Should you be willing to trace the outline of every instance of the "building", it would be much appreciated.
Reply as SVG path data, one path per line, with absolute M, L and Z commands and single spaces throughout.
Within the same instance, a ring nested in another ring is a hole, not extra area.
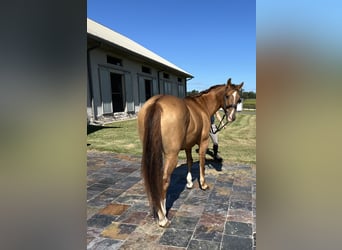
M 115 119 L 131 117 L 136 115 L 147 99 L 156 94 L 169 94 L 181 97 L 185 97 L 187 89 L 187 80 L 194 78 L 191 74 L 187 72 L 156 54 L 128 38 L 90 19 L 87 19 L 87 65 L 88 69 L 87 100 L 87 112 L 88 122 L 103 122 L 106 118 Z

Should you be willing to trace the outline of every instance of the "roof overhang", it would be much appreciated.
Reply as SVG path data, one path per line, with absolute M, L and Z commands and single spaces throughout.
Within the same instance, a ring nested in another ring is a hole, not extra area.
M 98 42 L 98 45 L 109 50 L 111 49 L 115 49 L 119 51 L 124 55 L 128 57 L 134 57 L 134 59 L 139 60 L 143 63 L 150 63 L 154 65 L 162 71 L 174 72 L 187 78 L 194 78 L 191 74 L 182 69 L 165 59 L 130 39 L 100 24 L 88 18 L 87 19 L 87 34 L 89 38 Z

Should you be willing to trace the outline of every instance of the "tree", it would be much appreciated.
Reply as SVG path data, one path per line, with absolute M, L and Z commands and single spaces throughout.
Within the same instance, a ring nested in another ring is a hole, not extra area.
M 199 91 L 195 90 L 190 91 L 192 92 L 187 92 L 187 96 L 190 96 L 195 95 L 199 93 Z
M 241 98 L 246 99 L 256 99 L 256 93 L 252 91 L 250 91 L 248 92 L 243 89 L 242 90 Z

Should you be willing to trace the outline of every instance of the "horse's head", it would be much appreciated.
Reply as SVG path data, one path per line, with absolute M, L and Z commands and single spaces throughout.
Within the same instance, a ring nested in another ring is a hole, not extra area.
M 231 78 L 229 78 L 226 85 L 225 89 L 225 93 L 222 108 L 224 109 L 228 122 L 231 122 L 235 120 L 235 114 L 237 106 L 237 104 L 241 102 L 240 96 L 240 92 L 242 87 L 244 83 L 243 82 L 239 85 L 232 84 L 231 82 Z

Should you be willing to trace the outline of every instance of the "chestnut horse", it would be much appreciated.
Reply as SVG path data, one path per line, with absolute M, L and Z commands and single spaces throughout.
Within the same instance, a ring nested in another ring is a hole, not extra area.
M 158 216 L 160 227 L 166 227 L 170 223 L 166 216 L 166 195 L 168 187 L 170 183 L 170 177 L 178 162 L 178 155 L 181 149 L 186 151 L 188 169 L 187 180 L 187 187 L 192 188 L 193 184 L 192 182 L 191 169 L 193 161 L 191 153 L 192 148 L 196 143 L 199 147 L 200 177 L 199 183 L 202 190 L 205 190 L 209 188 L 205 181 L 205 155 L 209 142 L 210 118 L 215 112 L 221 108 L 225 111 L 227 122 L 233 122 L 235 119 L 235 115 L 237 104 L 240 100 L 239 92 L 243 86 L 243 82 L 239 85 L 232 84 L 230 77 L 226 84 L 213 86 L 207 90 L 202 92 L 195 96 L 189 96 L 183 99 L 170 95 L 157 95 L 150 98 L 143 106 L 138 114 L 138 124 L 140 139 L 142 141 L 143 149 L 141 168 L 145 186 L 146 192 L 153 210 Z

